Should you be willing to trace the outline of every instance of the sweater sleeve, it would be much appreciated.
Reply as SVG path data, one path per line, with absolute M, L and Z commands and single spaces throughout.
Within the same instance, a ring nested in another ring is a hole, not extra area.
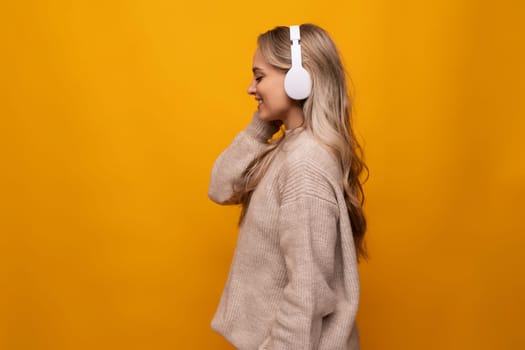
M 216 160 L 212 169 L 208 193 L 209 198 L 213 201 L 219 204 L 239 204 L 232 200 L 233 190 L 233 184 L 242 174 L 252 160 L 269 146 L 268 139 L 279 129 L 268 122 L 263 121 L 258 118 L 258 112 L 255 112 L 249 125 L 235 137 L 231 144 L 222 152 Z
M 287 350 L 291 349 L 318 350 L 323 318 L 333 312 L 336 306 L 336 296 L 333 289 L 335 250 L 337 240 L 339 211 L 333 189 L 322 170 L 311 164 L 303 163 L 291 165 L 284 177 L 279 223 L 280 246 L 285 259 L 287 275 L 287 283 L 284 289 L 282 300 L 271 330 L 269 342 L 266 349 L 271 350 Z

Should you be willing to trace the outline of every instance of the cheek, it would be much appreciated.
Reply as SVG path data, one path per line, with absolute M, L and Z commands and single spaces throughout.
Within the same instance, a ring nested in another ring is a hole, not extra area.
M 271 75 L 273 76 L 269 76 L 265 82 L 265 90 L 268 94 L 272 95 L 276 95 L 280 93 L 284 93 L 284 76 L 276 75 Z
M 273 82 L 271 86 L 270 85 L 267 91 L 268 91 L 268 97 L 269 97 L 272 104 L 281 106 L 284 104 L 288 103 L 288 97 L 284 89 L 284 79 L 282 82 L 280 81 Z
M 280 86 L 275 88 L 272 93 L 273 98 L 272 99 L 273 103 L 276 108 L 282 109 L 286 109 L 290 106 L 292 102 L 289 98 L 284 89 L 284 86 Z

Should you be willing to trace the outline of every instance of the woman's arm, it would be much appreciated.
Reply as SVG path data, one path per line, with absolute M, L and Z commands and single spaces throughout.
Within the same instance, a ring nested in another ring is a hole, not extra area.
M 233 184 L 242 174 L 252 160 L 259 154 L 269 146 L 268 140 L 280 128 L 275 124 L 263 121 L 258 118 L 258 112 L 255 112 L 249 125 L 235 137 L 231 144 L 220 155 L 216 160 L 212 169 L 208 195 L 211 200 L 219 204 L 239 204 L 232 199 L 233 191 Z
M 283 292 L 283 297 L 273 325 L 266 349 L 270 350 L 309 349 L 318 349 L 321 334 L 323 318 L 335 310 L 337 298 L 333 289 L 334 285 L 335 255 L 338 232 L 339 210 L 333 189 L 321 170 L 314 165 L 306 163 L 290 165 L 282 185 L 283 191 L 279 217 L 279 226 L 280 246 L 285 258 L 288 281 Z

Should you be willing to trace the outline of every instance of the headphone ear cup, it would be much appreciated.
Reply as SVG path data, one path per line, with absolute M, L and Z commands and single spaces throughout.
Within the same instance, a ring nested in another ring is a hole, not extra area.
M 287 73 L 285 77 L 284 83 L 285 91 L 289 97 L 295 100 L 301 100 L 305 99 L 310 95 L 311 91 L 311 79 L 309 73 L 301 66 L 293 66 Z

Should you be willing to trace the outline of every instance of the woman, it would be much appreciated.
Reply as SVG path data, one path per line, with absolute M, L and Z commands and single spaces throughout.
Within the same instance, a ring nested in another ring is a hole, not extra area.
M 364 197 L 359 176 L 366 166 L 357 153 L 362 151 L 354 136 L 350 123 L 351 105 L 348 97 L 344 70 L 336 46 L 325 31 L 316 25 L 304 24 L 298 27 L 277 27 L 259 36 L 252 69 L 255 74 L 247 92 L 256 98 L 258 108 L 246 129 L 239 133 L 228 148 L 217 158 L 212 171 L 208 197 L 220 204 L 242 204 L 239 235 L 228 278 L 211 326 L 239 350 L 359 349 L 359 335 L 356 320 L 359 298 L 358 260 L 367 257 L 364 242 L 366 223 L 362 208 Z M 308 73 L 310 81 L 298 84 L 307 89 L 306 97 L 297 99 L 285 84 L 286 74 L 301 64 Z M 280 128 L 284 129 L 280 138 L 274 135 Z M 291 50 L 291 40 L 296 46 Z M 300 44 L 299 56 L 295 55 Z M 295 50 L 293 63 L 291 54 Z

